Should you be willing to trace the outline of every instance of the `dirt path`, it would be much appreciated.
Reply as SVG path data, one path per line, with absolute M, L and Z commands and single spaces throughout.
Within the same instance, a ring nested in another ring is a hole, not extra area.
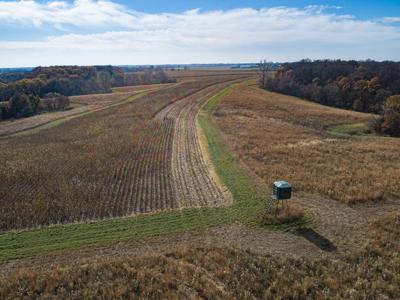
M 394 199 L 381 202 L 373 202 L 365 203 L 353 206 L 349 206 L 338 201 L 330 199 L 317 195 L 305 193 L 300 193 L 294 197 L 294 202 L 307 211 L 312 213 L 315 220 L 315 229 L 311 232 L 306 232 L 299 234 L 310 242 L 315 244 L 323 250 L 330 251 L 339 254 L 347 253 L 360 248 L 365 243 L 368 236 L 368 229 L 369 223 L 374 221 L 385 215 L 398 212 L 400 207 L 400 201 Z

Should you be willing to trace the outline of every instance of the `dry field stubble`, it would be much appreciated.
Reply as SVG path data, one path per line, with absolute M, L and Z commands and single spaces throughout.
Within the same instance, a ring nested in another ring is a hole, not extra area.
M 0 142 L 0 160 L 4 162 L 0 167 L 0 175 L 2 179 L 0 187 L 0 230 L 4 230 L 117 216 L 189 206 L 181 204 L 173 189 L 171 164 L 175 119 L 167 118 L 162 120 L 154 119 L 157 113 L 176 101 L 186 98 L 198 92 L 197 96 L 205 101 L 202 93 L 209 93 L 215 84 L 227 82 L 239 76 L 222 76 L 183 83 L 163 90 L 153 92 L 132 102 L 94 112 L 84 117 L 75 119 L 49 130 L 45 130 L 33 135 L 5 139 Z M 199 201 L 195 206 L 205 204 Z
M 315 259 L 274 256 L 268 255 L 257 255 L 251 252 L 223 247 L 192 247 L 181 250 L 174 250 L 162 255 L 155 254 L 151 255 L 126 257 L 117 255 L 108 259 L 100 259 L 95 262 L 72 267 L 59 267 L 31 270 L 23 270 L 8 277 L 0 276 L 0 298 L 5 299 L 27 298 L 38 299 L 127 298 L 160 299 L 202 299 L 206 298 L 215 299 L 397 299 L 400 292 L 399 254 L 400 248 L 400 215 L 391 215 L 369 226 L 369 238 L 367 243 L 354 253 L 335 259 Z
M 278 179 L 285 179 L 293 183 L 296 190 L 318 193 L 349 204 L 353 204 L 373 200 L 400 198 L 400 161 L 399 157 L 400 139 L 373 137 L 341 137 L 329 135 L 325 129 L 333 125 L 364 122 L 374 119 L 373 115 L 341 110 L 312 103 L 295 98 L 262 90 L 254 86 L 243 86 L 236 88 L 222 100 L 219 109 L 214 113 L 214 118 L 226 137 L 227 141 L 244 162 L 250 166 L 265 182 L 270 183 Z

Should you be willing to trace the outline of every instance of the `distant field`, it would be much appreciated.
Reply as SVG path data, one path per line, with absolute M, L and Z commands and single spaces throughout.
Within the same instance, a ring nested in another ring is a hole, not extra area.
M 133 86 L 121 88 L 122 90 L 117 89 L 116 93 L 104 94 L 94 94 L 69 97 L 71 102 L 71 109 L 63 111 L 51 112 L 20 119 L 0 122 L 0 137 L 31 129 L 54 121 L 58 121 L 64 119 L 69 119 L 75 116 L 112 105 L 117 104 L 134 96 L 142 92 L 150 90 L 162 88 L 164 85 L 147 85 L 145 86 Z
M 266 91 L 253 85 L 243 86 L 234 89 L 224 97 L 213 117 L 226 137 L 228 143 L 246 164 L 252 169 L 268 184 L 278 179 L 285 179 L 293 183 L 296 191 L 304 191 L 316 193 L 351 204 L 373 200 L 400 198 L 400 162 L 399 158 L 400 140 L 391 138 L 346 136 L 328 133 L 327 129 L 337 125 L 352 123 L 363 124 L 375 118 L 374 115 L 360 113 L 332 108 L 305 101 L 292 97 Z
M 3 162 L 0 167 L 0 175 L 2 183 L 0 187 L 0 230 L 31 227 L 52 224 L 129 215 L 185 207 L 212 206 L 224 204 L 225 198 L 208 173 L 200 150 L 195 128 L 196 113 L 204 101 L 235 80 L 243 80 L 241 75 L 224 75 L 217 77 L 213 76 L 187 82 L 151 92 L 130 102 L 96 111 L 81 118 L 72 119 L 49 130 L 43 130 L 33 135 L 6 138 L 0 142 L 0 157 Z M 98 96 L 74 98 L 82 103 L 110 101 L 108 97 Z M 116 92 L 112 97 L 126 97 Z
M 141 85 L 131 86 L 117 87 L 112 89 L 114 93 L 124 93 L 139 92 L 151 89 L 163 88 L 164 87 L 170 86 L 174 83 L 170 83 L 166 84 L 157 84 Z
M 80 114 L 89 111 L 90 107 L 84 105 L 80 105 L 69 110 L 47 113 L 36 115 L 31 117 L 13 120 L 0 121 L 0 137 L 10 135 L 36 127 L 53 121 Z
M 230 75 L 253 76 L 257 76 L 257 70 L 245 70 L 229 69 L 225 69 L 219 70 L 212 69 L 208 70 L 172 70 L 166 71 L 166 74 L 171 77 L 176 78 L 179 80 L 188 79 L 198 77 L 215 76 Z

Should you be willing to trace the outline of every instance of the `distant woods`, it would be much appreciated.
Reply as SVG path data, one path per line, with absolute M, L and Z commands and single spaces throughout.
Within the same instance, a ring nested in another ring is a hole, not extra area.
M 112 93 L 112 87 L 118 87 L 130 85 L 135 85 L 173 82 L 174 79 L 169 78 L 163 70 L 152 68 L 146 69 L 139 72 L 133 72 L 125 73 L 121 68 L 110 66 L 92 66 L 88 67 L 72 66 L 55 66 L 51 67 L 38 67 L 29 72 L 23 73 L 6 73 L 0 74 L 0 120 L 25 117 L 48 111 L 69 109 L 69 103 L 68 96 L 77 95 L 101 93 Z
M 365 61 L 322 60 L 317 61 L 303 60 L 299 62 L 283 64 L 272 76 L 265 77 L 265 71 L 260 73 L 260 85 L 269 90 L 291 95 L 320 103 L 326 105 L 363 112 L 378 113 L 382 116 L 373 126 L 376 131 L 395 136 L 400 136 L 400 63 L 387 61 L 383 62 Z M 259 67 L 262 72 L 266 63 L 262 62 Z

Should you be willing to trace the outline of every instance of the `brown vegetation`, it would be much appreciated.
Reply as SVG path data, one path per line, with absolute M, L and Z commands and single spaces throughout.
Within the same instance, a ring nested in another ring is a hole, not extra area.
M 285 224 L 293 222 L 297 222 L 301 221 L 304 217 L 304 211 L 297 206 L 292 204 L 286 203 L 275 203 L 275 205 L 268 210 L 264 211 L 261 215 L 261 223 L 267 225 L 274 225 Z
M 315 192 L 346 203 L 354 203 L 400 197 L 400 178 L 398 152 L 400 140 L 387 138 L 371 137 L 341 137 L 328 134 L 325 129 L 338 124 L 367 122 L 373 120 L 377 116 L 332 108 L 301 100 L 297 98 L 269 92 L 253 86 L 239 86 L 222 100 L 220 108 L 215 112 L 214 117 L 229 143 L 242 160 L 268 184 L 279 179 L 286 179 L 292 183 L 297 191 Z
M 396 299 L 400 293 L 399 259 L 400 245 L 400 216 L 397 214 L 380 220 L 369 227 L 369 241 L 354 253 L 335 259 L 326 258 L 313 260 L 301 258 L 282 258 L 278 256 L 260 256 L 247 251 L 213 247 L 193 248 L 186 250 L 176 250 L 165 255 L 157 255 L 119 259 L 115 258 L 77 267 L 56 268 L 43 271 L 23 270 L 7 278 L 0 276 L 0 298 L 5 299 L 25 298 L 30 299 L 40 299 L 122 298 L 169 299 L 184 298 L 199 299 L 203 298 L 224 299 L 330 299 L 338 298 L 371 299 Z

